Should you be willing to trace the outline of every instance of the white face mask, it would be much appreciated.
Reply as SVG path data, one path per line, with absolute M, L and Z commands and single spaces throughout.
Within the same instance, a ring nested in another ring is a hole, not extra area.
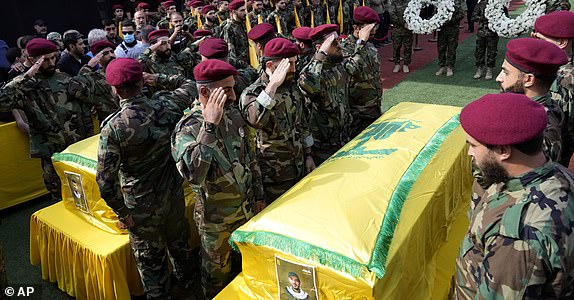
M 129 44 L 134 42 L 135 40 L 135 34 L 125 34 L 124 37 L 124 41 Z

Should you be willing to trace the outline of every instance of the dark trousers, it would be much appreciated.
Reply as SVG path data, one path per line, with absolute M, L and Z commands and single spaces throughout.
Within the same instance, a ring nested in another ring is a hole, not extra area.
M 475 53 L 476 65 L 477 67 L 481 67 L 485 65 L 490 68 L 494 67 L 496 62 L 497 50 L 499 38 L 498 36 L 483 37 L 477 36 L 476 43 Z
M 454 68 L 456 60 L 456 50 L 458 45 L 458 41 L 459 31 L 458 25 L 453 26 L 446 26 L 441 29 L 438 33 L 438 41 L 437 45 L 438 49 L 438 58 L 440 67 L 447 67 Z
M 474 9 L 478 1 L 476 0 L 466 0 L 467 8 L 467 14 L 468 30 L 470 31 L 474 31 L 474 22 L 472 21 L 472 17 Z
M 58 201 L 62 200 L 61 191 L 61 181 L 54 168 L 52 161 L 50 157 L 41 157 L 41 164 L 43 172 L 43 178 L 46 188 L 50 193 L 53 201 Z

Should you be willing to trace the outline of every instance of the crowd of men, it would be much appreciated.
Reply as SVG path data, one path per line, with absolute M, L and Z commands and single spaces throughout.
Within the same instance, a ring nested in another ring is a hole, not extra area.
M 43 20 L 35 22 L 36 35 L 19 38 L 18 48 L 9 53 L 12 67 L 0 92 L 0 110 L 12 113 L 20 128 L 30 136 L 30 154 L 42 160 L 44 181 L 54 200 L 61 199 L 60 182 L 51 160 L 51 155 L 100 131 L 97 173 L 101 196 L 118 216 L 119 226 L 128 230 L 136 262 L 148 299 L 188 294 L 195 281 L 200 280 L 205 297 L 214 298 L 240 268 L 239 258 L 228 245 L 229 234 L 267 206 L 381 116 L 382 89 L 378 48 L 387 44 L 389 22 L 393 23 L 394 71 L 399 73 L 402 47 L 403 72 L 409 72 L 413 35 L 406 27 L 403 15 L 407 0 L 393 1 L 391 5 L 378 1 L 243 1 L 194 1 L 184 4 L 167 0 L 155 12 L 149 3 L 139 2 L 133 9 L 114 4 L 114 18 L 102 21 L 102 28 L 89 31 L 85 49 L 84 36 L 76 30 L 49 34 Z M 572 295 L 574 264 L 566 257 L 574 252 L 572 174 L 557 163 L 567 166 L 574 151 L 573 75 L 574 13 L 559 10 L 538 18 L 532 37 L 509 41 L 501 73 L 496 78 L 505 94 L 485 96 L 464 109 L 460 120 L 469 137 L 477 181 L 470 228 L 459 258 L 456 297 L 473 299 L 477 294 L 507 297 L 530 294 L 533 298 Z M 438 33 L 439 75 L 453 76 L 460 22 L 467 10 L 466 2 L 457 0 L 452 18 Z M 492 76 L 496 52 L 485 59 L 485 51 L 497 43 L 485 24 L 483 0 L 474 9 L 479 26 L 476 78 Z M 184 214 L 184 179 L 199 196 L 193 217 L 201 239 L 201 265 L 196 267 L 188 242 L 189 232 Z M 507 216 L 488 200 L 504 198 L 507 208 L 518 202 L 541 206 L 539 210 L 522 209 Z M 525 106 L 524 113 L 501 117 L 509 110 L 499 105 L 508 97 L 508 103 Z M 514 184 L 511 197 L 499 197 L 507 191 L 499 186 L 521 175 L 527 177 Z M 506 256 L 518 268 L 510 273 L 504 264 L 484 264 L 493 257 L 504 262 Z M 562 191 L 544 204 L 552 207 L 551 219 L 538 198 Z M 168 255 L 176 278 L 173 290 L 169 289 Z M 501 118 L 484 125 L 483 114 Z M 561 0 L 548 7 L 571 8 Z M 488 218 L 474 215 L 495 209 Z M 536 127 L 528 118 L 532 113 Z M 514 123 L 512 130 L 503 127 Z

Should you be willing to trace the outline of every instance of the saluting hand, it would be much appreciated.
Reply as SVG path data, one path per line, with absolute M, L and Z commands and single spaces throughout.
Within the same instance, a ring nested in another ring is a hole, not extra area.
M 324 41 L 321 45 L 319 51 L 322 52 L 320 51 L 327 53 L 329 49 L 330 49 L 332 45 L 334 40 L 335 40 L 335 35 L 333 34 L 324 40 Z
M 290 67 L 290 63 L 288 58 L 283 58 L 277 67 L 270 76 L 268 86 L 265 91 L 271 97 L 273 97 L 275 93 L 277 88 L 282 85 L 288 73 Z
M 100 52 L 90 59 L 90 61 L 86 64 L 90 67 L 93 68 L 100 63 L 100 61 L 103 55 L 103 51 L 100 51 Z
M 359 39 L 363 40 L 364 41 L 368 41 L 370 37 L 372 31 L 376 24 L 369 24 L 360 29 L 358 36 L 359 34 Z
M 44 56 L 42 55 L 31 67 L 25 74 L 25 76 L 29 77 L 33 77 L 39 70 L 44 61 Z
M 227 100 L 227 96 L 223 88 L 219 87 L 212 91 L 206 104 L 202 106 L 202 114 L 205 121 L 217 125 L 220 123 L 223 113 L 224 106 Z
M 159 76 L 156 74 L 152 74 L 145 72 L 143 72 L 143 78 L 144 84 L 150 86 L 154 86 L 157 82 L 157 80 Z

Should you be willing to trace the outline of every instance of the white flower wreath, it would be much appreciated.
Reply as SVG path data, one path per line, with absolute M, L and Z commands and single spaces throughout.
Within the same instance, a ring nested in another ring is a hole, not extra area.
M 546 0 L 525 0 L 526 10 L 514 19 L 507 17 L 504 13 L 503 8 L 507 1 L 505 0 L 488 0 L 488 1 L 485 11 L 485 16 L 488 20 L 489 24 L 488 23 L 489 28 L 498 34 L 499 36 L 509 38 L 515 37 L 526 32 L 532 28 L 536 19 L 545 13 L 546 7 Z
M 403 15 L 408 29 L 417 34 L 429 34 L 443 26 L 446 22 L 450 20 L 454 12 L 455 8 L 454 0 L 410 0 Z M 434 6 L 437 8 L 437 12 L 429 20 L 425 20 L 420 17 L 421 10 L 425 4 Z

